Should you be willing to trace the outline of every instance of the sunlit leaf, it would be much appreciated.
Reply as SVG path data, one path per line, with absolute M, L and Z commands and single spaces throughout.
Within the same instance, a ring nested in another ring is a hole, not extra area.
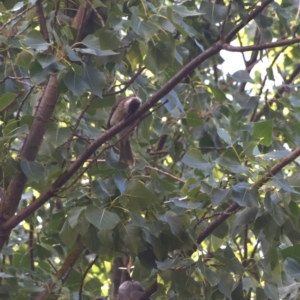
M 109 211 L 105 209 L 101 209 L 94 206 L 88 206 L 85 213 L 87 220 L 92 224 L 99 229 L 111 229 L 113 228 L 119 223 L 120 219 L 118 215 Z
M 40 163 L 26 160 L 21 160 L 20 165 L 22 170 L 28 179 L 32 180 L 37 182 L 43 178 L 46 173 L 46 171 L 45 167 L 41 164 Z

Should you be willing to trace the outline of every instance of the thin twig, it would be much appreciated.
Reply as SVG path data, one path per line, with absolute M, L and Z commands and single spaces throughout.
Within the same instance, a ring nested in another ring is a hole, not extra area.
M 148 165 L 144 168 L 150 168 L 148 169 L 154 170 L 162 174 L 182 183 L 186 183 L 186 181 L 171 174 L 158 168 Z
M 29 76 L 19 77 L 10 76 L 6 76 L 0 80 L 0 83 L 2 83 L 8 79 L 13 80 L 17 80 L 15 81 L 20 80 L 18 81 L 26 79 L 30 79 L 30 78 Z
M 218 216 L 220 217 L 221 216 L 227 216 L 227 217 L 233 214 L 241 208 L 239 207 L 233 210 L 228 210 L 220 212 L 215 213 L 212 215 L 207 217 L 203 217 L 194 225 L 194 229 L 201 223 L 205 220 L 208 220 Z
M 114 147 L 119 141 L 118 139 L 116 143 L 105 146 L 92 160 L 90 160 L 88 164 L 71 183 L 67 186 L 61 189 L 60 188 L 60 192 L 64 191 L 68 189 L 75 184 L 94 163 L 97 162 L 98 157 L 103 153 L 110 148 Z
M 248 224 L 245 225 L 244 234 L 244 256 L 243 261 L 246 261 L 248 258 Z
M 70 149 L 70 144 L 72 140 L 74 135 L 75 135 L 77 129 L 80 124 L 81 121 L 84 115 L 92 103 L 93 101 L 96 97 L 95 95 L 91 95 L 86 105 L 82 111 L 77 119 L 74 127 L 71 134 L 66 143 L 67 145 L 67 153 Z
M 125 83 L 124 82 L 125 87 L 119 90 L 111 93 L 104 93 L 104 96 L 109 96 L 118 94 L 122 93 L 127 90 L 127 89 L 135 80 L 146 68 L 147 67 L 140 67 L 136 74 L 129 80 Z
M 280 47 L 288 45 L 292 45 L 300 42 L 300 38 L 294 38 L 292 39 L 287 39 L 265 44 L 253 45 L 241 47 L 232 46 L 228 44 L 224 44 L 223 47 L 223 49 L 231 52 L 241 52 L 263 50 L 272 48 L 273 49 L 277 47 Z
M 95 263 L 97 261 L 98 257 L 98 255 L 95 256 L 95 257 L 90 263 L 84 272 L 81 278 L 81 280 L 79 289 L 78 293 L 79 299 L 80 300 L 82 299 L 82 295 L 84 280 L 87 275 L 89 271 Z
M 24 92 L 24 90 L 20 90 L 13 100 L 5 106 L 5 107 L 0 110 L 0 114 L 7 110 L 7 109 L 13 105 L 16 101 Z
M 32 86 L 27 93 L 19 105 L 18 110 L 17 108 L 17 113 L 15 119 L 18 120 L 19 120 L 20 116 L 20 112 L 21 112 L 23 106 L 28 98 L 32 92 L 34 88 L 34 86 Z
M 31 9 L 35 7 L 36 4 L 33 4 L 33 5 L 29 7 L 23 11 L 16 15 L 6 22 L 0 27 L 0 31 L 1 31 L 10 23 L 16 19 L 24 14 Z

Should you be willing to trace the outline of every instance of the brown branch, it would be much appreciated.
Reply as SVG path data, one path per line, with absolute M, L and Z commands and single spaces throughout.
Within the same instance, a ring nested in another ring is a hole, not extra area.
M 300 43 L 300 38 L 292 38 L 294 39 L 281 40 L 279 41 L 266 44 L 254 45 L 247 46 L 241 47 L 232 46 L 228 44 L 224 44 L 223 47 L 223 49 L 231 52 L 240 52 L 253 51 L 262 50 L 279 47 L 296 44 L 296 43 Z
M 87 2 L 90 6 L 94 12 L 98 19 L 102 28 L 103 27 L 105 26 L 105 23 L 102 17 L 98 12 L 97 10 L 89 0 L 86 0 Z
M 0 80 L 0 83 L 2 83 L 8 79 L 18 81 L 20 81 L 24 79 L 30 79 L 30 77 L 26 76 L 22 77 L 6 76 Z
M 91 10 L 89 9 L 89 5 L 86 1 L 83 5 L 80 5 L 76 15 L 72 21 L 72 25 L 71 26 L 76 29 L 77 29 L 77 34 L 76 38 L 75 43 L 79 42 L 82 38 L 83 36 L 83 32 L 89 19 L 91 14 Z
M 41 102 L 39 106 L 29 133 L 25 140 L 19 156 L 29 161 L 33 161 L 37 154 L 39 148 L 42 142 L 43 136 L 47 128 L 50 119 L 54 110 L 57 98 L 57 92 L 58 84 L 56 75 L 50 75 L 48 83 L 44 90 L 44 92 L 41 97 Z M 27 180 L 26 176 L 23 172 L 19 172 L 12 178 L 8 187 L 4 198 L 0 203 L 0 224 L 14 215 L 16 211 Z M 3 247 L 4 243 L 10 233 L 1 231 L 0 234 L 0 249 Z
M 285 158 L 283 159 L 275 165 L 258 180 L 251 186 L 252 189 L 257 188 L 259 188 L 269 180 L 284 167 L 295 160 L 299 155 L 300 157 L 300 147 L 298 147 L 289 155 Z M 198 235 L 197 242 L 200 244 L 220 225 L 230 216 L 231 212 L 235 211 L 240 209 L 242 207 L 238 204 L 236 203 L 232 203 L 224 212 L 225 213 L 221 215 L 213 222 L 202 232 Z
M 49 43 L 50 41 L 48 32 L 45 18 L 43 10 L 42 1 L 43 0 L 37 0 L 35 4 L 36 4 L 36 10 L 39 22 L 40 28 L 41 33 L 45 40 Z
M 58 280 L 62 280 L 62 279 L 65 275 L 69 273 L 70 270 L 74 265 L 76 261 L 79 257 L 85 248 L 82 242 L 78 241 L 75 247 L 72 252 L 68 255 L 60 269 L 56 272 L 55 276 Z M 42 300 L 46 298 L 55 286 L 55 281 L 51 281 L 46 284 L 45 285 L 45 289 L 37 295 L 34 299 L 35 300 Z
M 165 144 L 168 137 L 169 136 L 165 134 L 161 136 L 157 144 L 156 150 L 155 151 L 157 152 L 163 150 Z

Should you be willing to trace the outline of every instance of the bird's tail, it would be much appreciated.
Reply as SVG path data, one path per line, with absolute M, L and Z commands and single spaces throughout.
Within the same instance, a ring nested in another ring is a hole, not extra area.
M 129 140 L 128 139 L 124 139 L 120 141 L 120 162 L 125 163 L 131 166 L 134 164 L 134 159 L 130 144 Z

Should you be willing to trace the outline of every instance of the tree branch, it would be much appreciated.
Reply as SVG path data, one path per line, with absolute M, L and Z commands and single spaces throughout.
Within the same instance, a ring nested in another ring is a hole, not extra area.
M 48 32 L 46 22 L 43 11 L 42 1 L 41 0 L 37 0 L 36 3 L 36 10 L 38 17 L 40 28 L 41 33 L 46 41 L 49 43 L 50 41 Z
M 246 23 L 241 22 L 230 31 L 224 38 L 225 43 L 229 43 L 238 32 L 244 27 L 259 14 L 271 3 L 274 1 L 272 0 L 266 0 L 262 2 L 261 5 L 256 7 L 249 15 L 248 19 Z
M 58 84 L 56 75 L 50 75 L 49 81 L 42 94 L 39 106 L 35 115 L 34 121 L 27 137 L 25 140 L 19 156 L 29 161 L 33 161 L 36 156 L 51 117 L 54 110 L 57 98 L 57 90 Z M 26 175 L 22 172 L 18 172 L 12 179 L 7 189 L 5 197 L 0 203 L 0 223 L 12 217 L 16 211 L 27 180 Z M 1 231 L 0 234 L 0 250 L 10 233 Z
M 264 107 L 269 106 L 270 106 L 274 103 L 273 102 L 280 98 L 283 93 L 285 90 L 285 86 L 283 86 L 279 88 L 274 97 L 272 100 L 267 101 L 265 105 L 261 109 L 259 112 L 252 116 L 252 118 L 251 118 L 253 122 L 257 122 L 262 116 L 264 112 Z M 287 85 L 292 83 L 299 74 L 300 72 L 300 64 L 298 64 L 289 77 L 286 81 L 285 84 Z
M 284 167 L 295 160 L 299 155 L 300 157 L 300 147 L 298 147 L 289 155 L 285 158 L 283 159 L 275 165 L 258 180 L 251 186 L 251 189 L 258 188 L 259 188 L 269 180 Z M 225 210 L 223 215 L 221 215 L 213 222 L 202 232 L 198 235 L 197 241 L 199 244 L 203 242 L 213 231 L 229 217 L 233 211 L 239 210 L 241 207 L 238 203 L 233 203 Z
M 300 43 L 300 38 L 295 38 L 291 39 L 281 40 L 276 42 L 265 44 L 254 45 L 241 47 L 232 46 L 228 44 L 224 44 L 223 47 L 223 49 L 231 52 L 239 52 L 254 51 L 268 49 L 273 48 L 271 49 L 278 47 Z

